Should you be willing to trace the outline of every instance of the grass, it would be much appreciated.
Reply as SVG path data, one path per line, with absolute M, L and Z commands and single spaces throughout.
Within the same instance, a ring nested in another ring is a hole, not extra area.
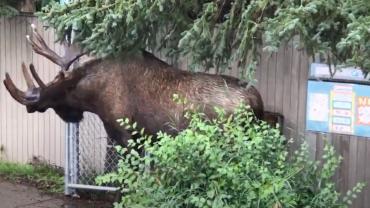
M 0 160 L 0 177 L 4 178 L 12 182 L 21 183 L 31 185 L 45 192 L 50 193 L 62 193 L 64 186 L 64 180 L 62 172 L 56 168 L 50 166 L 46 164 L 21 164 L 8 162 Z

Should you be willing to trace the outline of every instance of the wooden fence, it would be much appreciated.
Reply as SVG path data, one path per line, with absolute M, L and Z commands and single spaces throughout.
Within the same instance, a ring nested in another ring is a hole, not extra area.
M 297 147 L 303 140 L 308 142 L 313 158 L 321 159 L 325 141 L 333 145 L 338 153 L 343 156 L 343 160 L 339 169 L 334 177 L 337 183 L 338 189 L 343 193 L 354 186 L 359 181 L 370 183 L 370 142 L 369 138 L 360 137 L 336 134 L 324 134 L 309 132 L 305 131 L 307 84 L 309 69 L 311 60 L 304 51 L 297 51 L 293 46 L 288 44 L 287 46 L 281 48 L 278 53 L 274 54 L 263 53 L 261 62 L 256 73 L 256 78 L 258 81 L 257 86 L 263 98 L 267 110 L 283 114 L 285 118 L 284 123 L 284 135 L 289 138 L 294 138 L 294 142 L 293 147 Z M 370 190 L 367 186 L 361 195 L 354 202 L 353 207 L 361 207 L 365 208 L 370 207 Z
M 288 138 L 294 138 L 294 148 L 304 141 L 309 143 L 313 158 L 320 159 L 323 152 L 324 141 L 330 142 L 343 157 L 340 168 L 335 176 L 338 188 L 342 193 L 353 186 L 359 181 L 370 182 L 370 158 L 370 141 L 366 138 L 335 134 L 320 134 L 305 131 L 307 83 L 310 62 L 310 58 L 302 51 L 298 51 L 288 44 L 280 49 L 278 53 L 272 54 L 263 53 L 260 64 L 256 73 L 257 86 L 263 98 L 267 110 L 283 114 L 285 118 L 284 133 Z M 9 160 L 24 162 L 29 160 L 33 156 L 40 156 L 53 163 L 63 167 L 65 125 L 51 110 L 43 114 L 27 114 L 25 108 L 13 100 L 1 83 L 0 88 L 0 144 L 3 148 L 1 156 Z M 10 19 L 0 19 L 0 80 L 4 80 L 4 73 L 9 72 L 16 84 L 25 90 L 25 84 L 21 74 L 20 65 L 23 60 L 27 63 L 34 62 L 39 73 L 45 81 L 51 80 L 57 72 L 56 66 L 41 56 L 33 54 L 24 37 L 29 31 L 28 23 L 32 22 L 41 27 L 34 17 L 17 17 Z M 368 186 L 355 202 L 353 207 L 370 207 L 370 191 Z M 51 44 L 55 37 L 50 30 L 42 35 Z M 54 44 L 55 50 L 62 52 L 60 46 Z M 239 73 L 234 70 L 225 73 L 235 75 Z M 183 69 L 185 65 L 180 65 Z

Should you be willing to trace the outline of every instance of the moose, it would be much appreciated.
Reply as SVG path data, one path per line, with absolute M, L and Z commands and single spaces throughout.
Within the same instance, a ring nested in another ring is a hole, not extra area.
M 189 105 L 200 106 L 205 115 L 214 116 L 214 107 L 224 108 L 226 112 L 231 112 L 242 102 L 249 105 L 258 119 L 263 119 L 265 115 L 263 102 L 259 93 L 255 87 L 251 86 L 246 87 L 246 83 L 242 83 L 239 79 L 223 75 L 214 75 L 205 73 L 184 71 L 169 65 L 148 52 L 122 57 L 114 57 L 98 58 L 86 62 L 70 71 L 69 69 L 72 63 L 83 54 L 81 54 L 70 60 L 57 54 L 49 48 L 33 25 L 33 38 L 27 37 L 34 51 L 60 66 L 61 70 L 52 82 L 45 84 L 39 77 L 34 66 L 30 63 L 29 70 L 23 62 L 22 66 L 23 74 L 28 87 L 27 91 L 21 91 L 15 86 L 8 73 L 4 81 L 5 87 L 13 98 L 18 102 L 26 106 L 28 113 L 43 112 L 51 107 L 65 122 L 78 122 L 82 120 L 84 110 L 98 115 L 102 121 L 109 137 L 121 145 L 126 146 L 131 134 L 118 124 L 116 119 L 127 118 L 136 122 L 140 128 L 144 128 L 147 134 L 155 134 L 160 130 L 174 135 L 180 130 L 186 127 L 187 123 L 186 119 L 182 116 L 184 108 L 173 101 L 173 94 L 178 94 L 187 100 Z M 29 71 L 36 82 L 38 86 L 34 84 Z

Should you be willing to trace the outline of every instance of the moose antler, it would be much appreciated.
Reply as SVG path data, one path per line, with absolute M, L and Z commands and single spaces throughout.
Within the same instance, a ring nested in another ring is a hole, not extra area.
M 40 95 L 40 88 L 37 88 L 34 84 L 29 73 L 28 72 L 26 67 L 24 63 L 22 63 L 22 69 L 25 80 L 28 88 L 26 92 L 24 92 L 20 90 L 15 86 L 8 73 L 6 73 L 6 77 L 4 81 L 4 84 L 7 89 L 13 98 L 23 105 L 27 105 L 38 102 Z M 36 73 L 36 76 L 32 73 L 35 79 L 35 80 L 39 80 L 37 82 L 41 81 L 42 82 Z M 31 65 L 30 68 L 32 70 Z
M 34 36 L 37 40 L 33 40 L 28 34 L 26 37 L 28 41 L 32 46 L 33 50 L 37 53 L 49 59 L 49 60 L 62 67 L 62 70 L 67 71 L 73 62 L 75 61 L 82 56 L 86 54 L 84 53 L 78 54 L 76 57 L 71 60 L 69 60 L 65 57 L 60 56 L 48 47 L 48 46 L 42 37 L 37 31 L 35 24 L 31 24 Z M 32 68 L 31 71 L 32 73 Z
M 62 67 L 62 69 L 52 82 L 48 83 L 47 85 L 42 81 L 37 73 L 33 64 L 30 65 L 28 70 L 26 66 L 23 62 L 22 65 L 22 69 L 23 73 L 27 86 L 27 90 L 23 91 L 17 88 L 7 72 L 4 82 L 6 88 L 9 92 L 12 97 L 20 103 L 27 106 L 27 110 L 29 105 L 35 104 L 45 97 L 51 94 L 60 88 L 65 81 L 65 74 L 71 64 L 84 54 L 84 53 L 78 55 L 71 60 L 60 56 L 48 47 L 45 41 L 37 31 L 35 25 L 31 24 L 32 30 L 33 28 L 34 40 L 27 35 L 27 39 L 31 44 L 34 51 L 39 54 L 47 58 L 58 65 Z M 33 79 L 35 80 L 39 87 L 35 86 Z M 32 78 L 29 72 L 31 72 Z
M 33 64 L 30 64 L 30 70 L 32 75 L 37 83 L 40 87 L 41 88 L 46 88 L 46 86 L 43 81 L 42 81 L 37 73 Z

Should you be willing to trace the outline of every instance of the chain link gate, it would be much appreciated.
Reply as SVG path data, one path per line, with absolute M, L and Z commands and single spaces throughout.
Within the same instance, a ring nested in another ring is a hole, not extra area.
M 69 123 L 66 131 L 67 139 L 66 137 L 65 180 L 65 195 L 71 195 L 76 194 L 76 189 L 85 189 L 107 191 L 117 191 L 119 188 L 106 186 L 98 186 L 95 182 L 95 177 L 102 174 L 114 171 L 117 165 L 119 157 L 116 153 L 114 149 L 115 144 L 113 140 L 109 139 L 106 133 L 101 120 L 94 114 L 84 112 L 84 119 L 79 123 Z

